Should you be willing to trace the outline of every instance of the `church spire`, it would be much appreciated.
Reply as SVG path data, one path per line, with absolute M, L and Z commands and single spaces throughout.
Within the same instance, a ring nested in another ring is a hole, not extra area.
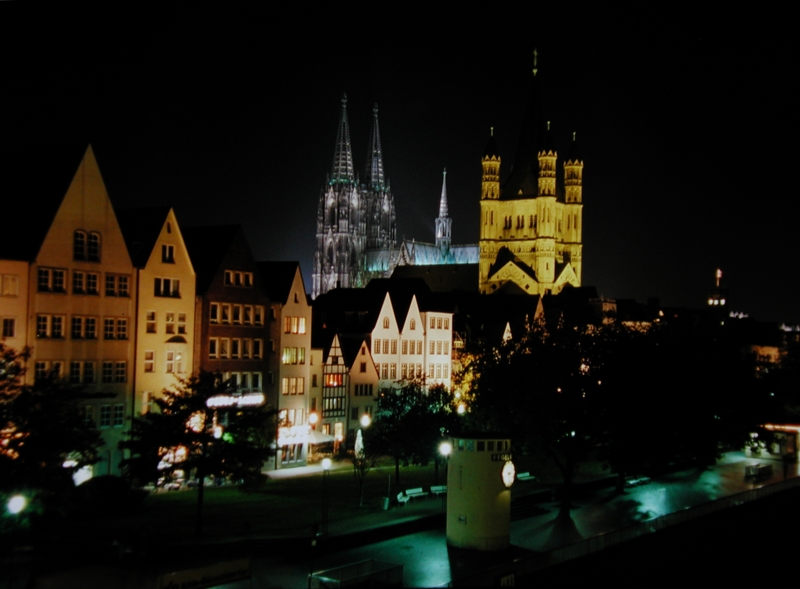
M 450 250 L 452 226 L 452 220 L 448 215 L 448 208 L 446 190 L 446 169 L 443 170 L 443 179 L 439 210 L 439 216 L 435 219 L 436 241 L 436 245 L 443 251 Z
M 355 182 L 355 175 L 350 138 L 350 133 L 347 112 L 347 95 L 343 94 L 341 101 L 341 115 L 337 135 L 336 144 L 329 183 L 346 183 L 351 184 Z
M 443 171 L 443 178 L 439 209 L 439 217 L 448 217 L 448 209 L 446 187 L 446 167 Z
M 369 151 L 365 176 L 369 184 L 369 188 L 376 190 L 381 190 L 385 188 L 386 183 L 383 162 L 378 120 L 378 106 L 376 102 L 372 108 L 373 118 Z

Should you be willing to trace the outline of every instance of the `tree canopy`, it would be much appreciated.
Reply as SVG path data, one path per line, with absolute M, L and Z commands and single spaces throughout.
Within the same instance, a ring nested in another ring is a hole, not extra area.
M 121 464 L 124 474 L 137 484 L 155 483 L 179 470 L 201 482 L 204 477 L 227 478 L 242 481 L 257 479 L 265 462 L 273 454 L 272 444 L 276 412 L 265 405 L 238 406 L 232 400 L 229 405 L 209 403 L 209 399 L 216 398 L 236 399 L 231 383 L 223 381 L 221 374 L 203 371 L 197 375 L 181 379 L 174 388 L 165 390 L 153 401 L 156 409 L 134 418 L 129 437 L 119 444 L 129 455 Z
M 85 466 L 95 464 L 99 458 L 98 451 L 103 443 L 94 423 L 84 419 L 81 409 L 81 402 L 86 395 L 82 389 L 70 386 L 53 375 L 38 379 L 34 385 L 24 385 L 22 379 L 25 372 L 25 362 L 29 355 L 27 350 L 17 351 L 0 344 L 0 490 L 36 489 L 47 505 L 55 501 L 61 492 L 73 486 L 72 473 Z
M 419 381 L 405 381 L 401 387 L 381 389 L 378 396 L 377 407 L 371 427 L 365 431 L 366 444 L 371 451 L 390 456 L 395 460 L 395 484 L 399 484 L 401 465 L 416 464 L 426 464 L 435 457 L 439 440 L 444 435 L 451 433 L 457 427 L 458 421 L 453 395 L 442 386 L 424 387 Z

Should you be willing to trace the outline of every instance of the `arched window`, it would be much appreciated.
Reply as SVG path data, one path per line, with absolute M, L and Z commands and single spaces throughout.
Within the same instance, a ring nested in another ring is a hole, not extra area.
M 73 236 L 73 256 L 74 260 L 86 260 L 86 233 L 82 230 L 75 230 Z
M 415 319 L 411 319 L 410 322 L 410 329 L 415 331 L 416 325 Z
M 93 261 L 100 261 L 100 234 L 97 232 L 91 232 L 88 234 L 87 253 L 87 259 Z
M 384 329 L 388 329 L 390 326 L 390 322 L 388 317 L 384 317 L 383 322 L 383 327 Z

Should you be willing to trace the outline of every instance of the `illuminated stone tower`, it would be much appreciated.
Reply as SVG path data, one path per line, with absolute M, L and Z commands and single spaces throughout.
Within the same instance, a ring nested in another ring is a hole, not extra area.
M 582 236 L 582 182 L 583 162 L 578 153 L 574 133 L 563 168 L 563 183 L 558 182 L 558 154 L 549 123 L 543 114 L 537 52 L 534 53 L 528 109 L 521 130 L 516 157 L 509 175 L 501 187 L 500 172 L 501 160 L 492 131 L 482 159 L 481 211 L 479 247 L 479 289 L 482 294 L 497 292 L 520 292 L 533 295 L 556 294 L 569 284 L 575 286 L 581 286 Z
M 341 112 L 332 167 L 319 199 L 317 214 L 316 246 L 312 276 L 312 297 L 337 287 L 360 287 L 362 279 L 361 271 L 366 243 L 366 207 L 354 169 L 347 112 L 347 98 L 345 94 L 341 100 Z
M 439 215 L 435 221 L 435 243 L 442 251 L 444 255 L 450 248 L 451 243 L 452 221 L 448 214 L 448 208 L 446 188 L 446 168 L 443 172 L 443 179 L 439 210 Z
M 378 107 L 376 103 L 373 107 L 373 117 L 371 134 L 365 174 L 366 181 L 362 187 L 362 193 L 366 203 L 367 211 L 367 239 L 366 246 L 368 250 L 394 247 L 396 243 L 396 216 L 394 200 L 389 183 L 385 176 L 378 120 Z
M 365 181 L 361 186 L 362 197 L 365 203 L 367 213 L 366 220 L 366 249 L 364 258 L 361 262 L 361 284 L 366 285 L 371 279 L 386 277 L 399 256 L 396 240 L 396 216 L 395 205 L 389 182 L 385 174 L 378 119 L 378 107 L 376 103 L 372 111 L 373 115 L 368 153 L 366 160 Z

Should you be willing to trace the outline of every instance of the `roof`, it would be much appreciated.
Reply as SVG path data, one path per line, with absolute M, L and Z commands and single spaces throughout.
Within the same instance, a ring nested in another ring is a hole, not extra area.
M 478 272 L 479 268 L 477 263 L 473 264 L 467 264 L 419 265 L 401 265 L 396 267 L 392 274 L 392 279 L 416 279 L 423 280 L 432 292 L 478 292 Z
M 166 219 L 171 207 L 167 206 L 154 206 L 120 209 L 117 213 L 117 217 L 134 266 L 138 268 L 143 268 L 147 262 Z
M 452 306 L 433 294 L 425 281 L 419 278 L 400 279 L 396 278 L 373 279 L 363 288 L 338 288 L 319 295 L 313 302 L 312 346 L 318 348 L 326 348 L 335 332 L 343 337 L 360 335 L 363 339 L 374 329 L 381 308 L 388 293 L 398 322 L 403 325 L 413 297 L 415 297 L 421 311 L 439 310 L 449 312 Z
M 36 256 L 88 148 L 86 144 L 60 144 L 56 145 L 28 145 L 15 148 L 13 152 L 0 152 L 0 198 L 3 204 L 3 218 L 24 222 L 24 230 L 15 231 L 13 239 L 3 238 L 0 242 L 0 259 L 33 261 Z
M 198 293 L 206 293 L 208 289 L 234 242 L 237 238 L 241 238 L 247 244 L 241 225 L 234 224 L 226 225 L 198 226 L 183 227 L 181 231 L 191 260 L 196 272 Z
M 285 303 L 287 302 L 294 278 L 299 268 L 299 261 L 260 261 L 256 263 L 261 276 L 263 290 L 271 301 Z

